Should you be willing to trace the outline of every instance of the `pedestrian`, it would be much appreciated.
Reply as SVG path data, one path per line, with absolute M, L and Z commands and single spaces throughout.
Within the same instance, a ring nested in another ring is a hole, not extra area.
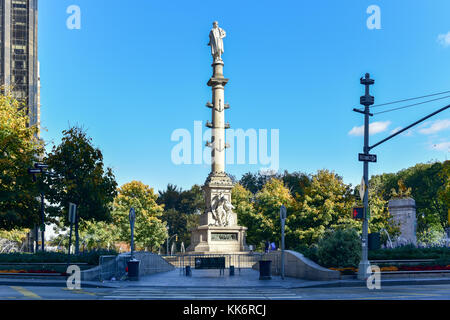
M 265 253 L 268 253 L 269 251 L 270 244 L 268 240 L 265 242 Z

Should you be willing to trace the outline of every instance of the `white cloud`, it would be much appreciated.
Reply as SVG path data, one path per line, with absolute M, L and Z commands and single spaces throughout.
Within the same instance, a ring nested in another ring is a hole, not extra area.
M 433 134 L 446 129 L 449 128 L 450 128 L 450 119 L 445 119 L 441 120 L 437 120 L 432 123 L 431 126 L 419 130 L 420 133 L 425 134 Z
M 392 123 L 390 121 L 386 121 L 382 122 L 383 121 L 379 122 L 376 122 L 370 123 L 369 128 L 369 134 L 371 135 L 379 133 L 387 130 L 388 126 Z M 353 127 L 351 131 L 348 133 L 349 135 L 360 136 L 364 135 L 364 126 L 361 126 L 357 127 Z
M 446 34 L 439 34 L 437 40 L 438 43 L 444 47 L 446 47 L 450 46 L 450 31 Z
M 432 149 L 439 151 L 445 151 L 450 152 L 450 142 L 441 142 L 443 143 L 434 144 L 432 147 Z

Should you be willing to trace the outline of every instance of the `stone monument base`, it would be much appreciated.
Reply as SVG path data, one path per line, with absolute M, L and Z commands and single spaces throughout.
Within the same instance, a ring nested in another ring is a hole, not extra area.
M 393 199 L 388 202 L 388 209 L 393 218 L 395 222 L 399 224 L 400 230 L 400 236 L 398 240 L 399 244 L 410 244 L 417 245 L 416 230 L 417 221 L 416 218 L 416 207 L 415 200 L 411 198 L 406 198 L 404 199 Z
M 191 244 L 185 251 L 195 253 L 234 253 L 248 251 L 245 241 L 245 233 L 247 229 L 246 227 L 237 226 L 223 227 L 203 225 L 192 231 L 191 240 Z

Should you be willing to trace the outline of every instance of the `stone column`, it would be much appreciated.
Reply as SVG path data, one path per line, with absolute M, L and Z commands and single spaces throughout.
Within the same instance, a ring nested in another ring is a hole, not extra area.
M 400 237 L 405 240 L 409 243 L 416 245 L 417 244 L 416 231 L 416 209 L 415 200 L 411 198 L 407 198 L 405 199 L 394 199 L 389 201 L 388 205 L 388 209 L 390 213 L 393 217 L 394 221 L 398 223 L 400 228 Z
M 224 87 L 228 81 L 223 75 L 223 69 L 224 63 L 221 61 L 217 61 L 212 64 L 213 70 L 213 75 L 206 85 L 213 87 L 212 88 L 212 104 L 209 103 L 206 105 L 212 109 L 212 123 L 207 122 L 206 126 L 212 129 L 212 134 L 211 143 L 207 143 L 211 148 L 211 173 L 218 173 L 225 172 L 225 150 L 227 146 L 225 140 L 225 129 L 230 127 L 225 122 L 225 109 L 229 106 L 225 106 Z

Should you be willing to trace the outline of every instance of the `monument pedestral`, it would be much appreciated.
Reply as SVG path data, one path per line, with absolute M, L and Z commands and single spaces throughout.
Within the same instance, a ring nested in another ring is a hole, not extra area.
M 226 253 L 248 251 L 245 238 L 246 227 L 237 226 L 237 216 L 231 203 L 231 191 L 233 187 L 232 181 L 226 173 L 211 173 L 208 177 L 203 187 L 206 205 L 206 209 L 200 218 L 200 226 L 196 229 L 192 231 L 191 240 L 191 244 L 186 251 L 193 251 L 197 253 Z
M 247 228 L 237 225 L 237 216 L 231 203 L 231 191 L 233 187 L 232 181 L 225 171 L 225 150 L 229 147 L 225 140 L 225 129 L 231 127 L 225 121 L 225 110 L 229 108 L 224 99 L 224 88 L 228 81 L 223 74 L 224 63 L 221 57 L 223 50 L 223 39 L 226 34 L 224 30 L 218 27 L 218 23 L 214 21 L 210 36 L 211 53 L 213 57 L 213 75 L 206 84 L 212 88 L 212 103 L 208 102 L 206 106 L 212 110 L 212 122 L 207 121 L 206 126 L 211 128 L 211 141 L 205 144 L 211 148 L 211 171 L 203 187 L 206 209 L 200 218 L 200 226 L 192 230 L 191 243 L 187 251 L 198 253 L 234 253 L 246 251 L 245 233 Z
M 399 224 L 401 234 L 399 235 L 404 242 L 416 245 L 417 244 L 416 231 L 416 209 L 415 200 L 411 198 L 407 198 L 405 199 L 394 199 L 389 201 L 388 205 L 388 209 L 393 218 L 393 220 Z

